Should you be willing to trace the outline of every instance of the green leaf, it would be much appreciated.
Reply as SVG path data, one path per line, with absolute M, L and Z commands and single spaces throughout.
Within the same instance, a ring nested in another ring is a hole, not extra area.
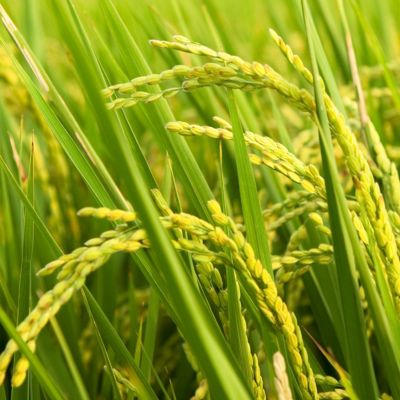
M 32 302 L 32 296 L 33 288 L 32 279 L 33 275 L 32 266 L 34 250 L 34 222 L 29 213 L 25 209 L 24 218 L 24 227 L 22 249 L 22 264 L 20 269 L 20 273 L 18 293 L 18 303 L 16 324 L 19 324 L 28 314 L 31 310 Z M 34 180 L 34 154 L 33 135 L 32 138 L 32 144 L 29 168 L 27 179 L 27 195 L 32 205 L 34 201 L 34 189 L 35 185 Z M 11 395 L 12 400 L 25 399 L 29 397 L 29 389 L 28 382 L 24 382 L 21 388 L 13 388 Z M 28 373 L 28 381 L 29 379 L 30 372 Z
M 261 261 L 263 265 L 272 276 L 272 270 L 269 252 L 268 239 L 265 230 L 261 208 L 258 198 L 258 194 L 255 179 L 250 161 L 248 155 L 243 133 L 243 130 L 240 122 L 235 99 L 234 91 L 228 91 L 229 109 L 232 122 L 234 144 L 239 182 L 240 196 L 247 236 L 250 244 L 252 245 L 257 256 Z
M 322 92 L 320 85 L 318 68 L 314 48 L 315 39 L 310 26 L 310 16 L 306 0 L 302 0 L 304 18 L 314 77 L 314 86 L 319 126 L 321 153 L 323 161 L 324 175 L 326 183 L 330 221 L 332 229 L 336 266 L 340 284 L 340 290 L 342 305 L 343 325 L 342 330 L 345 356 L 353 387 L 360 398 L 377 398 L 378 394 L 376 380 L 372 364 L 372 359 L 367 338 L 365 324 L 362 311 L 356 274 L 357 266 L 361 275 L 363 284 L 371 297 L 377 293 L 370 293 L 371 279 L 366 262 L 356 235 L 346 204 L 342 186 L 339 181 L 337 169 L 334 157 L 329 125 Z M 375 296 L 374 300 L 376 304 L 370 303 L 373 308 L 378 308 L 378 299 Z

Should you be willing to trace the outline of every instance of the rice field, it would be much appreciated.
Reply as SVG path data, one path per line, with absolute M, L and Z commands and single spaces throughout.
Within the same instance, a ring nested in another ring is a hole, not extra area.
M 0 0 L 0 400 L 190 399 L 195 400 L 400 399 L 400 19 L 398 0 L 265 0 L 207 0 L 186 2 L 182 0 Z

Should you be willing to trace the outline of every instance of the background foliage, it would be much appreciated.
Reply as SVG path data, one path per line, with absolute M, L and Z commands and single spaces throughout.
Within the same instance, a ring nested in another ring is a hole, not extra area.
M 169 399 L 324 398 L 400 398 L 400 261 L 400 183 L 397 172 L 400 156 L 400 104 L 399 81 L 400 15 L 396 0 L 371 1 L 311 0 L 262 1 L 256 0 L 153 1 L 91 0 L 1 0 L 2 22 L 0 56 L 0 308 L 2 355 L 0 359 L 0 399 L 102 399 L 165 398 Z M 60 275 L 44 275 L 60 267 Z

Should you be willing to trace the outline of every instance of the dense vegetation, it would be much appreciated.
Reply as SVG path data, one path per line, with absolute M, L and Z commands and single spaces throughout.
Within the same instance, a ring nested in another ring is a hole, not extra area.
M 0 322 L 1 326 L 0 399 L 267 399 L 400 399 L 400 96 L 400 17 L 397 0 L 300 0 L 272 1 L 250 0 L 159 1 L 85 0 L 1 0 L 0 95 Z

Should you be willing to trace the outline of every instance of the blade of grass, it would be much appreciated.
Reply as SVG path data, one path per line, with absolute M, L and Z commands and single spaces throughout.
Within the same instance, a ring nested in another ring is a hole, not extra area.
M 41 27 L 40 14 L 39 12 L 40 8 L 39 4 L 39 0 L 34 3 L 28 0 L 24 0 L 24 8 L 23 6 L 24 14 L 24 27 L 25 35 L 29 40 L 30 45 L 38 57 L 42 54 L 42 42 Z
M 360 22 L 367 40 L 374 54 L 376 59 L 383 69 L 384 78 L 388 87 L 390 88 L 396 108 L 400 110 L 400 94 L 399 89 L 393 74 L 387 66 L 386 58 L 379 39 L 362 11 L 359 5 L 353 0 L 350 2 Z
M 153 355 L 154 355 L 157 332 L 158 317 L 160 306 L 160 300 L 158 294 L 153 290 L 151 290 L 149 303 L 148 310 L 148 315 L 146 323 L 145 336 L 144 334 L 143 352 L 141 362 L 141 368 L 146 379 L 150 382 L 151 374 L 151 369 L 153 361 Z
M 121 396 L 113 369 L 110 358 L 100 333 L 100 329 L 98 327 L 87 298 L 84 292 L 82 294 L 88 314 L 92 324 L 95 326 L 95 330 L 97 341 L 100 347 L 101 352 L 106 365 L 107 371 L 110 377 L 113 393 L 113 399 L 122 400 Z M 144 390 L 137 391 L 142 397 L 150 395 Z M 105 314 L 103 318 L 106 318 Z
M 107 205 L 111 207 L 115 204 L 109 192 L 99 178 L 97 173 L 80 146 L 74 141 L 41 94 L 37 87 L 18 63 L 15 58 L 10 53 L 10 57 L 15 61 L 15 66 L 20 76 L 38 107 L 47 121 L 53 132 L 83 178 L 87 182 L 89 187 L 100 204 Z M 1 42 L 5 46 L 4 41 Z
M 312 31 L 310 22 L 311 18 L 306 0 L 302 0 L 304 21 L 314 77 L 314 88 L 317 107 L 317 116 L 320 123 L 319 132 L 322 159 L 327 190 L 330 221 L 332 227 L 336 266 L 340 277 L 340 290 L 342 303 L 343 323 L 345 330 L 344 344 L 345 356 L 354 388 L 360 398 L 371 399 L 378 397 L 377 386 L 363 318 L 359 295 L 359 290 L 356 278 L 356 262 L 364 261 L 357 241 L 352 239 L 349 229 L 354 231 L 354 227 L 348 223 L 350 216 L 346 207 L 344 193 L 339 181 L 334 157 L 329 125 L 320 84 L 317 60 L 314 49 L 315 38 Z M 354 252 L 358 252 L 361 257 L 354 258 Z M 362 364 L 364 369 L 359 369 Z
M 20 268 L 20 273 L 18 293 L 18 303 L 16 324 L 19 324 L 26 316 L 30 311 L 32 303 L 32 266 L 34 250 L 34 222 L 29 213 L 25 209 L 24 216 L 24 227 L 22 249 L 22 264 Z M 34 148 L 33 135 L 30 157 L 29 169 L 27 179 L 27 196 L 32 205 L 34 202 Z M 13 388 L 11 394 L 11 400 L 25 399 L 29 397 L 29 381 L 31 373 L 29 371 L 28 376 L 28 380 L 19 388 Z
M 50 245 L 55 253 L 56 257 L 62 255 L 62 251 L 53 237 L 47 229 L 42 220 L 38 215 L 27 197 L 18 184 L 2 158 L 0 156 L 0 161 L 4 171 L 6 172 L 8 177 L 18 191 L 18 193 L 26 208 L 27 212 L 29 212 L 32 218 L 35 222 L 35 226 L 44 234 L 44 238 Z M 111 331 L 114 336 L 111 340 L 111 344 L 115 352 L 117 347 L 117 349 L 124 354 L 129 354 L 122 342 L 120 342 L 119 336 L 114 332 L 116 331 Z M 93 298 L 93 306 L 100 308 L 97 304 Z M 151 398 L 156 398 L 154 397 L 148 397 Z M 99 324 L 100 327 L 103 326 Z M 120 347 L 123 346 L 124 348 Z
M 231 268 L 226 268 L 227 282 L 228 304 L 229 337 L 230 343 L 234 353 L 249 384 L 251 384 L 253 379 L 252 368 L 251 364 L 249 363 L 248 348 L 248 341 L 242 321 L 242 310 L 240 298 L 240 290 L 239 283 L 235 271 Z M 223 145 L 220 140 L 219 147 L 219 172 L 221 191 L 221 203 L 223 212 L 227 215 L 230 215 L 230 207 L 228 203 L 228 199 L 225 188 L 225 184 L 223 168 Z
M 90 399 L 81 376 L 76 366 L 76 364 L 72 354 L 65 339 L 65 337 L 59 324 L 55 318 L 50 320 L 50 322 L 53 330 L 56 336 L 62 350 L 65 359 L 72 377 L 75 384 L 81 400 L 86 400 L 91 400 Z
M 20 275 L 18 299 L 17 324 L 30 312 L 32 298 L 32 265 L 34 249 L 34 221 L 29 212 L 25 211 L 24 216 L 24 232 L 22 248 L 22 264 L 20 270 Z M 34 151 L 33 140 L 30 158 L 30 162 L 28 176 L 27 197 L 32 205 L 34 204 L 34 170 L 33 159 L 34 161 L 33 153 Z
M 200 216 L 205 217 L 209 217 L 209 212 L 206 206 L 207 201 L 213 197 L 209 187 L 194 158 L 190 149 L 182 137 L 166 134 L 164 124 L 175 119 L 165 99 L 161 99 L 156 105 L 148 104 L 148 120 L 157 141 L 162 145 L 169 155 L 177 172 L 178 177 L 185 189 L 187 197 L 192 204 L 196 209 Z M 130 61 L 130 66 L 132 70 L 131 74 L 142 75 L 152 74 L 151 70 L 134 38 L 133 38 L 113 3 L 109 0 L 102 0 L 102 5 L 111 24 L 114 32 L 121 46 L 126 52 L 125 58 Z
M 133 132 L 128 132 L 124 130 L 130 125 L 124 125 L 119 119 L 119 115 L 125 115 L 122 113 L 112 113 L 107 111 L 102 97 L 100 94 L 101 89 L 107 86 L 107 80 L 96 54 L 74 4 L 71 0 L 68 0 L 65 7 L 63 2 L 54 1 L 59 17 L 59 25 L 66 40 L 76 61 L 76 68 L 79 75 L 87 97 L 92 107 L 93 113 L 99 126 L 99 131 L 102 139 L 109 149 L 108 155 L 119 154 L 119 167 L 127 172 L 123 175 L 127 181 L 126 185 L 128 193 L 134 197 L 134 191 L 131 184 L 131 180 L 130 175 L 134 173 L 131 169 L 131 158 L 135 156 L 139 163 L 141 170 L 148 183 L 155 186 L 155 182 L 148 165 L 134 136 Z
M 240 192 L 240 196 L 246 230 L 249 242 L 253 247 L 257 255 L 266 269 L 272 274 L 272 269 L 269 252 L 268 239 L 265 230 L 261 208 L 258 198 L 258 194 L 255 179 L 250 161 L 248 156 L 247 149 L 244 139 L 244 134 L 237 109 L 234 91 L 228 91 L 229 110 L 232 122 L 234 145 L 236 157 Z
M 43 115 L 53 133 L 75 166 L 82 175 L 83 179 L 92 185 L 92 190 L 96 190 L 98 198 L 105 200 L 105 202 L 99 202 L 103 205 L 108 204 L 111 206 L 114 203 L 122 208 L 126 208 L 126 202 L 112 178 L 91 145 L 83 134 L 81 128 L 50 79 L 32 53 L 27 43 L 3 7 L 0 4 L 0 13 L 3 24 L 14 42 L 22 54 L 38 82 L 38 86 L 30 79 L 16 59 L 9 51 L 3 39 L 1 44 L 15 65 L 17 73 L 21 75 L 22 82 L 26 84 L 28 91 L 31 95 L 36 103 L 38 109 Z M 57 109 L 67 122 L 74 135 L 74 138 L 70 133 L 55 115 L 47 102 L 49 96 L 57 107 Z M 88 177 L 94 173 L 92 167 L 97 170 L 99 177 Z M 104 193 L 104 189 L 103 182 L 111 194 Z M 112 196 L 113 201 L 108 198 Z M 76 144 L 77 139 L 80 145 Z
M 2 156 L 0 156 L 0 168 L 3 172 L 5 176 L 10 184 L 14 189 L 30 215 L 30 217 L 45 241 L 49 246 L 52 252 L 54 257 L 60 256 L 63 253 L 58 243 L 57 243 L 40 217 L 37 213 L 28 197 L 24 193 L 19 184 L 13 175 L 10 169 L 4 160 Z
M 95 321 L 99 331 L 102 335 L 103 340 L 112 347 L 117 357 L 127 365 L 130 369 L 131 380 L 133 377 L 134 379 L 133 383 L 137 389 L 138 393 L 147 399 L 157 399 L 156 395 L 146 380 L 136 363 L 112 325 L 102 310 L 96 302 L 93 296 L 87 288 L 84 288 L 82 292 L 83 297 L 88 306 L 94 321 Z
M 233 358 L 212 315 L 200 296 L 188 274 L 184 268 L 173 247 L 167 233 L 161 225 L 155 208 L 141 176 L 137 175 L 136 180 L 137 196 L 135 206 L 141 216 L 145 228 L 152 240 L 152 246 L 154 257 L 158 264 L 163 266 L 163 271 L 169 286 L 170 299 L 180 317 L 178 325 L 183 335 L 190 345 L 208 380 L 211 393 L 221 398 L 235 396 L 245 399 L 249 397 L 249 392 Z

